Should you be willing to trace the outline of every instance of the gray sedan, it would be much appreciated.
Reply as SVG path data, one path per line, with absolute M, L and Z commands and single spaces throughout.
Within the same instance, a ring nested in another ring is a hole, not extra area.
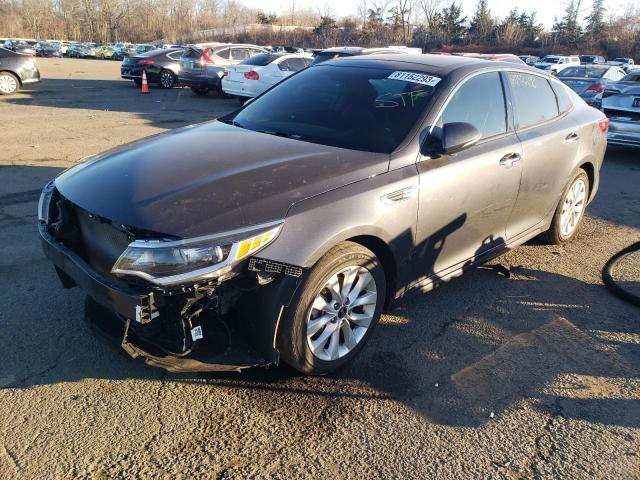
M 65 172 L 45 186 L 39 205 L 39 229 L 43 247 L 65 288 L 80 286 L 87 292 L 86 315 L 93 324 L 119 336 L 118 343 L 132 356 L 171 371 L 224 370 L 273 365 L 282 361 L 307 374 L 327 374 L 351 361 L 370 338 L 382 312 L 410 290 L 428 290 L 537 236 L 556 244 L 570 241 L 577 233 L 587 206 L 597 192 L 609 121 L 558 80 L 526 66 L 452 56 L 424 55 L 382 55 L 336 59 L 302 70 L 226 117 L 142 140 L 99 155 Z
M 626 74 L 620 67 L 601 65 L 582 65 L 584 66 L 568 67 L 561 71 L 557 74 L 557 78 L 567 85 L 589 104 L 596 107 L 600 107 L 602 93 L 609 85 L 622 79 Z
M 608 134 L 608 139 L 609 143 L 623 146 L 640 147 L 640 70 L 634 70 L 620 81 L 607 87 L 602 96 L 602 107 L 610 122 L 610 130 Z

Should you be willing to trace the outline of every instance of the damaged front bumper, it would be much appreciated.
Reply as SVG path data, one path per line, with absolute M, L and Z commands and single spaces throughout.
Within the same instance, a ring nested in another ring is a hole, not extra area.
M 105 333 L 119 336 L 122 348 L 133 358 L 142 357 L 147 364 L 175 372 L 240 370 L 248 367 L 276 365 L 279 361 L 279 353 L 276 347 L 276 338 L 279 321 L 299 285 L 302 272 L 302 268 L 251 258 L 248 267 L 237 277 L 222 283 L 211 280 L 202 283 L 166 289 L 137 282 L 134 286 L 109 278 L 94 269 L 82 257 L 52 236 L 46 224 L 40 221 L 39 230 L 45 255 L 53 262 L 64 288 L 79 286 L 88 294 L 85 310 L 85 315 L 90 324 Z

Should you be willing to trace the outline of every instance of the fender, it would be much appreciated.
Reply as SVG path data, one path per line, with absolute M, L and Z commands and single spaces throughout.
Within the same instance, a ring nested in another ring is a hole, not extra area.
M 392 251 L 400 271 L 409 264 L 409 260 L 414 240 L 417 221 L 418 189 L 418 172 L 414 164 L 371 177 L 293 204 L 288 212 L 280 235 L 274 243 L 261 252 L 260 257 L 279 262 L 310 268 L 329 250 L 342 241 L 364 235 L 376 237 L 386 243 Z M 301 237 L 305 238 L 306 242 L 300 242 Z

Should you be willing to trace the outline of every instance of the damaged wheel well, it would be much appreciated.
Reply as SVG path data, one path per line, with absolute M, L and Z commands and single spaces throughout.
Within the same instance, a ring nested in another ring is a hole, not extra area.
M 346 239 L 359 244 L 367 248 L 373 252 L 382 264 L 386 279 L 387 292 L 385 304 L 385 309 L 389 309 L 395 296 L 397 276 L 396 264 L 394 255 L 389 245 L 378 237 L 367 235 L 363 235 Z

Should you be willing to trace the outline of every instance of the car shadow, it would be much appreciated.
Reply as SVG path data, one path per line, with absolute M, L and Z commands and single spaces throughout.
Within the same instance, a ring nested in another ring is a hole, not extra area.
M 640 320 L 634 308 L 611 296 L 601 284 L 594 284 L 539 269 L 512 267 L 506 271 L 489 267 L 474 268 L 453 282 L 444 282 L 430 294 L 410 293 L 381 321 L 366 348 L 351 364 L 331 377 L 305 377 L 284 366 L 265 370 L 253 369 L 242 373 L 168 374 L 131 359 L 115 344 L 96 338 L 83 321 L 83 294 L 79 289 L 63 290 L 40 249 L 36 225 L 37 196 L 20 198 L 17 192 L 0 196 L 0 240 L 6 247 L 0 266 L 0 343 L 3 347 L 3 361 L 0 365 L 0 388 L 24 389 L 39 385 L 51 385 L 93 378 L 115 380 L 137 379 L 199 385 L 210 395 L 217 389 L 257 392 L 254 406 L 269 411 L 278 406 L 325 416 L 335 425 L 353 420 L 354 415 L 364 415 L 351 399 L 373 402 L 399 402 L 437 424 L 477 427 L 526 400 L 542 411 L 586 421 L 640 427 L 640 402 L 619 380 L 640 377 L 640 346 L 630 338 L 640 334 Z M 0 181 L 16 183 L 18 176 L 33 179 L 25 191 L 35 191 L 36 182 L 57 172 L 33 167 L 0 168 Z M 611 385 L 611 391 L 593 387 L 594 379 L 603 379 Z M 509 254 L 498 261 L 509 263 Z
M 140 95 L 140 89 L 132 81 L 122 80 L 94 80 L 71 78 L 67 79 L 45 78 L 39 83 L 24 86 L 20 94 L 1 100 L 9 104 L 23 106 L 36 106 L 67 109 L 81 109 L 132 113 L 138 118 L 146 120 L 152 125 L 164 128 L 173 128 L 211 120 L 239 108 L 238 100 L 221 98 L 215 93 L 210 93 L 204 97 L 193 94 L 190 89 L 179 87 L 166 90 L 151 84 L 149 95 Z
M 640 229 L 640 192 L 636 184 L 628 180 L 637 176 L 640 171 L 640 150 L 627 148 L 609 146 L 606 153 L 601 174 L 599 192 L 588 208 L 589 214 L 620 224 Z

